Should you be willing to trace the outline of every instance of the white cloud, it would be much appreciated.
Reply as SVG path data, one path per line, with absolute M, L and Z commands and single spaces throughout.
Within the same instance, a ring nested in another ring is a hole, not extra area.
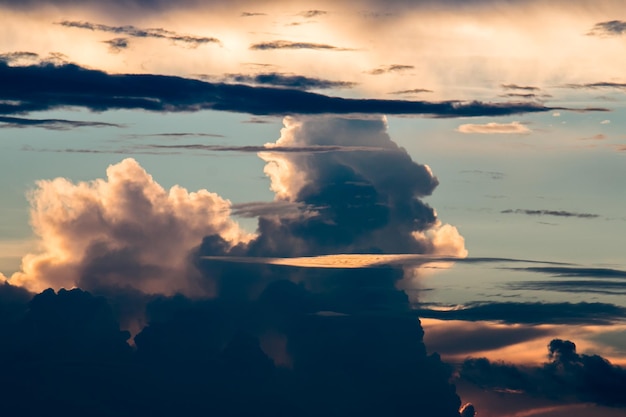
M 456 130 L 461 133 L 472 134 L 476 133 L 481 134 L 522 134 L 532 132 L 526 126 L 517 121 L 514 121 L 510 123 L 500 123 L 492 122 L 485 124 L 466 124 L 460 125 Z

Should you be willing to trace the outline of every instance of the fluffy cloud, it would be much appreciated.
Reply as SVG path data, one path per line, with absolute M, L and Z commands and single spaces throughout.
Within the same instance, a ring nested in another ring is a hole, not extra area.
M 530 132 L 530 130 L 524 125 L 516 121 L 508 123 L 500 123 L 492 122 L 484 124 L 466 124 L 460 125 L 457 129 L 458 132 L 462 133 L 497 134 L 521 134 Z
M 200 243 L 203 237 L 217 234 L 232 246 L 246 239 L 245 235 L 230 218 L 230 203 L 217 195 L 204 190 L 190 193 L 183 188 L 176 186 L 167 191 L 159 185 L 131 158 L 107 168 L 107 179 L 75 184 L 63 178 L 39 182 L 30 196 L 31 206 L 31 220 L 35 231 L 41 240 L 43 253 L 26 255 L 23 260 L 22 271 L 13 275 L 10 282 L 38 291 L 48 287 L 58 288 L 80 286 L 88 289 L 101 286 L 114 286 L 134 288 L 143 292 L 165 294 L 207 292 L 207 288 L 198 288 L 196 281 L 201 275 L 190 265 L 189 252 Z

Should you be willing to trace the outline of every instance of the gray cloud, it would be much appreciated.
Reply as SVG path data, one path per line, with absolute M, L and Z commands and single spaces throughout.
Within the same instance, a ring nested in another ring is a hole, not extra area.
M 599 36 L 603 37 L 612 36 L 620 36 L 626 33 L 626 21 L 616 20 L 612 20 L 610 21 L 600 22 L 594 25 L 592 29 L 586 35 L 595 36 Z
M 334 81 L 325 79 L 273 72 L 250 75 L 248 74 L 227 74 L 224 81 L 256 85 L 267 85 L 292 88 L 305 90 L 314 89 L 349 88 L 356 86 L 357 84 L 353 82 L 343 81 Z
M 375 75 L 379 75 L 387 73 L 396 72 L 402 72 L 407 70 L 414 69 L 415 67 L 411 65 L 393 64 L 394 65 L 381 66 L 368 72 L 370 74 Z
M 389 94 L 399 95 L 406 94 L 407 94 L 430 93 L 434 91 L 426 89 L 419 88 L 415 88 L 415 89 L 402 90 L 390 92 Z
M 211 37 L 204 37 L 178 34 L 178 33 L 160 28 L 138 28 L 132 25 L 120 26 L 112 26 L 82 21 L 62 21 L 56 24 L 66 27 L 84 29 L 95 31 L 99 31 L 108 33 L 121 34 L 136 38 L 146 38 L 165 39 L 186 44 L 195 47 L 205 44 L 214 43 L 220 44 L 221 43 L 217 38 Z M 125 41 L 126 45 L 122 47 L 116 46 L 120 49 L 125 49 L 128 45 L 127 39 Z
M 113 127 L 120 128 L 124 126 L 118 124 L 92 121 L 78 121 L 62 119 L 38 119 L 14 117 L 0 116 L 0 128 L 17 128 L 38 127 L 50 130 L 67 130 L 84 127 Z
M 593 83 L 578 84 L 572 83 L 560 86 L 564 88 L 579 89 L 602 89 L 602 88 L 623 90 L 626 89 L 626 83 L 606 82 L 597 82 Z
M 566 217 L 585 218 L 589 219 L 594 218 L 598 218 L 601 216 L 597 214 L 587 213 L 582 213 L 572 212 L 561 210 L 539 210 L 517 209 L 507 209 L 500 212 L 506 214 L 523 214 L 533 216 L 544 216 Z
M 353 51 L 353 49 L 339 47 L 327 44 L 304 42 L 296 42 L 284 40 L 278 40 L 274 41 L 264 42 L 253 44 L 248 48 L 252 50 L 268 50 L 291 49 L 299 50 L 300 49 L 321 50 L 340 51 Z
M 595 279 L 593 280 L 564 280 L 542 281 L 527 281 L 511 283 L 507 284 L 507 288 L 518 290 L 549 291 L 555 291 L 569 293 L 591 293 L 613 295 L 622 295 L 626 294 L 626 282 L 623 281 Z
M 532 91 L 538 91 L 541 89 L 538 87 L 513 84 L 501 84 L 501 87 L 506 90 L 513 90 Z
M 512 270 L 525 271 L 530 272 L 547 274 L 560 277 L 587 277 L 610 278 L 626 278 L 626 271 L 607 268 L 595 268 L 573 267 L 555 267 L 549 266 L 547 267 L 536 267 L 516 268 L 512 268 Z
M 303 11 L 297 14 L 300 16 L 307 18 L 311 18 L 326 15 L 328 14 L 328 12 L 323 10 L 306 10 L 308 11 Z
M 266 13 L 254 12 L 243 12 L 239 15 L 242 17 L 250 17 L 259 16 L 263 16 L 267 15 Z
M 119 38 L 115 38 L 102 42 L 109 45 L 109 50 L 113 53 L 117 53 L 129 47 L 129 42 L 128 38 L 118 37 Z

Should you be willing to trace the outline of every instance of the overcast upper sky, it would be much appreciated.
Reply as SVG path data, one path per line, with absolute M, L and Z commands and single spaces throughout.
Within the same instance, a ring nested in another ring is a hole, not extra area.
M 621 0 L 324 1 L 0 0 L 0 329 L 6 342 L 0 347 L 6 415 L 133 415 L 474 416 L 621 416 L 625 415 L 626 363 L 626 237 L 626 107 L 626 10 Z

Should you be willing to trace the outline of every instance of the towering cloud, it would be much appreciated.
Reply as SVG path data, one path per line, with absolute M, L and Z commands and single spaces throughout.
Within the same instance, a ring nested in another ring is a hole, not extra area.
M 454 227 L 440 224 L 435 211 L 419 199 L 432 193 L 438 183 L 428 166 L 415 163 L 404 149 L 398 147 L 386 133 L 386 121 L 379 117 L 361 119 L 330 117 L 286 118 L 280 139 L 273 146 L 288 147 L 327 146 L 332 145 L 370 147 L 380 150 L 376 152 L 365 151 L 317 153 L 298 153 L 260 152 L 260 157 L 267 161 L 265 172 L 271 179 L 271 188 L 276 194 L 276 200 L 299 203 L 316 209 L 316 215 L 285 219 L 267 216 L 259 220 L 259 237 L 250 244 L 250 254 L 265 256 L 297 256 L 336 253 L 424 253 L 462 256 L 466 254 L 462 238 Z

